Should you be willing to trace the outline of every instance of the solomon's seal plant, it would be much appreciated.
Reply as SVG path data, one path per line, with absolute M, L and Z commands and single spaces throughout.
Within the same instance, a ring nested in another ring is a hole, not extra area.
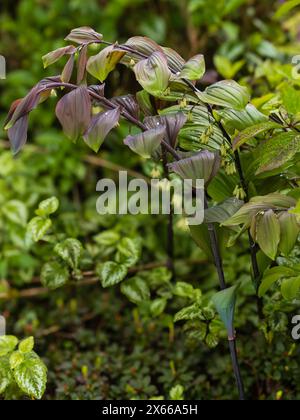
M 88 27 L 73 29 L 66 39 L 70 44 L 49 53 L 43 57 L 44 67 L 48 66 L 65 57 L 67 61 L 60 75 L 44 78 L 23 98 L 12 103 L 5 125 L 13 152 L 18 153 L 26 142 L 29 113 L 55 92 L 58 98 L 55 112 L 66 136 L 75 142 L 81 139 L 94 151 L 98 152 L 108 134 L 124 119 L 136 129 L 123 140 L 126 146 L 143 158 L 161 161 L 167 176 L 179 175 L 183 179 L 205 179 L 205 223 L 200 226 L 190 226 L 191 236 L 215 265 L 221 290 L 213 296 L 211 306 L 203 307 L 200 290 L 184 282 L 175 283 L 173 295 L 188 297 L 192 302 L 175 315 L 175 321 L 185 321 L 187 329 L 192 328 L 212 347 L 216 345 L 210 332 L 215 320 L 215 308 L 226 326 L 232 363 L 240 398 L 245 399 L 244 389 L 237 356 L 234 312 L 240 284 L 232 278 L 225 278 L 222 256 L 223 249 L 234 244 L 246 233 L 249 243 L 249 257 L 252 267 L 253 291 L 257 304 L 257 316 L 264 317 L 262 296 L 280 279 L 284 279 L 281 292 L 286 296 L 293 297 L 300 287 L 298 271 L 276 266 L 276 260 L 279 255 L 287 256 L 294 247 L 299 231 L 299 192 L 296 173 L 290 169 L 300 150 L 300 121 L 294 105 L 286 99 L 273 109 L 271 104 L 264 109 L 251 103 L 250 90 L 232 80 L 221 80 L 201 90 L 197 85 L 205 73 L 204 55 L 198 54 L 186 61 L 174 50 L 159 45 L 151 39 L 137 36 L 122 44 L 106 42 L 101 34 Z M 149 299 L 150 291 L 144 279 L 136 277 L 124 281 L 129 269 L 138 260 L 139 244 L 125 237 L 118 246 L 118 258 L 98 266 L 98 272 L 104 288 L 121 282 L 121 290 L 135 303 Z M 61 257 L 54 267 L 51 262 L 43 270 L 42 277 L 45 285 L 55 288 L 64 284 L 71 270 L 76 270 L 81 247 L 73 242 L 56 245 L 55 252 Z M 104 81 L 121 64 L 133 71 L 141 90 L 118 97 L 107 98 Z M 173 254 L 172 213 L 169 218 L 168 241 L 169 267 L 172 273 L 172 282 L 176 279 Z M 50 212 L 38 215 L 31 224 L 48 223 Z M 166 299 L 158 299 L 152 313 L 163 311 L 166 304 Z M 290 89 L 296 90 L 289 78 Z

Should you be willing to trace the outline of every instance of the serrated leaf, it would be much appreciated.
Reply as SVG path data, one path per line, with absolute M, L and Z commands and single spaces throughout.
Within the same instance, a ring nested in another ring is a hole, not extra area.
M 110 287 L 115 285 L 121 282 L 126 276 L 128 271 L 127 266 L 110 261 L 103 264 L 102 264 L 98 267 L 97 271 L 100 277 L 101 283 L 104 288 Z
M 183 320 L 189 320 L 200 319 L 202 320 L 203 318 L 201 309 L 198 304 L 196 304 L 196 303 L 192 305 L 184 308 L 175 314 L 174 318 L 174 322 L 177 322 Z
M 100 233 L 94 237 L 95 242 L 98 244 L 106 247 L 115 245 L 119 242 L 121 238 L 119 233 L 115 231 L 111 230 L 107 230 L 105 231 Z
M 176 296 L 184 297 L 192 299 L 196 297 L 197 292 L 196 291 L 192 285 L 188 283 L 179 281 L 181 282 L 176 282 L 173 292 Z M 200 294 L 201 296 L 201 292 L 200 290 Z
M 21 353 L 28 353 L 32 351 L 34 347 L 34 336 L 33 338 L 32 336 L 25 339 L 20 342 L 18 348 Z
M 246 106 L 250 99 L 250 95 L 248 89 L 240 85 L 232 80 L 223 80 L 207 87 L 204 92 L 197 93 L 197 95 L 202 102 L 217 105 L 225 108 L 242 109 Z
M 67 267 L 63 265 L 57 261 L 53 261 L 44 264 L 41 271 L 41 283 L 46 287 L 52 290 L 61 287 L 66 284 L 69 279 L 69 273 Z
M 82 244 L 76 239 L 72 238 L 68 238 L 62 242 L 57 244 L 54 249 L 54 252 L 74 270 L 77 269 L 83 250 Z
M 288 277 L 295 276 L 295 271 L 292 269 L 288 267 L 278 266 L 279 267 L 274 267 L 265 271 L 263 278 L 259 287 L 258 293 L 259 297 L 263 297 L 265 294 L 275 282 L 279 280 L 284 277 Z
M 25 226 L 27 221 L 28 215 L 27 207 L 26 207 L 24 203 L 18 200 L 11 200 L 5 203 L 4 203 L 2 207 L 2 211 L 5 217 L 11 222 L 21 226 Z
M 228 333 L 228 337 L 232 339 L 235 335 L 233 323 L 234 321 L 234 313 L 237 293 L 238 285 L 236 285 L 221 291 L 215 294 L 212 298 L 212 300 L 223 322 L 226 327 Z
M 157 317 L 161 315 L 164 311 L 166 307 L 167 303 L 167 300 L 164 298 L 157 298 L 153 300 L 150 305 L 150 311 L 153 317 Z
M 14 369 L 13 374 L 17 384 L 23 392 L 29 396 L 37 399 L 41 399 L 45 391 L 47 379 L 47 369 L 45 365 L 39 357 L 34 353 L 32 352 L 27 354 L 22 363 L 21 363 Z
M 96 55 L 89 58 L 86 68 L 89 73 L 96 78 L 102 82 L 104 82 L 111 71 L 113 71 L 122 58 L 126 53 L 125 51 L 121 49 L 114 45 L 105 48 Z
M 133 266 L 139 261 L 141 249 L 139 241 L 129 238 L 122 238 L 117 247 L 118 251 L 117 258 L 118 263 L 124 265 L 129 268 Z
M 30 221 L 27 226 L 27 231 L 31 236 L 35 242 L 37 242 L 42 239 L 47 232 L 50 228 L 52 224 L 51 220 L 49 218 L 45 218 L 38 216 L 37 216 L 30 220 Z
M 240 133 L 238 135 L 233 141 L 233 149 L 236 150 L 245 143 L 251 139 L 255 138 L 258 135 L 266 132 L 270 130 L 279 129 L 281 128 L 281 126 L 275 122 L 267 121 L 268 122 L 263 122 L 247 128 Z
M 187 79 L 191 81 L 196 81 L 202 78 L 204 74 L 206 69 L 204 56 L 202 54 L 198 54 L 191 58 L 184 64 L 179 77 L 182 78 Z
M 184 387 L 181 385 L 177 385 L 173 387 L 172 388 L 170 391 L 170 399 L 173 400 L 184 400 Z
M 18 365 L 22 363 L 24 359 L 24 355 L 19 351 L 14 351 L 11 355 L 9 359 L 10 368 L 13 369 L 15 369 Z
M 59 200 L 54 196 L 40 202 L 38 208 L 35 212 L 38 216 L 47 216 L 56 212 L 59 206 Z
M 150 290 L 147 284 L 146 280 L 145 280 L 140 277 L 136 276 L 132 278 L 131 279 L 127 280 L 121 284 L 121 292 L 132 302 L 136 304 L 138 304 L 142 302 L 150 299 Z
M 0 357 L 0 395 L 4 393 L 5 391 L 14 381 L 12 372 L 10 368 L 9 358 L 7 357 Z
M 4 356 L 9 353 L 13 351 L 18 343 L 18 339 L 15 336 L 5 335 L 4 336 L 0 336 L 0 357 Z

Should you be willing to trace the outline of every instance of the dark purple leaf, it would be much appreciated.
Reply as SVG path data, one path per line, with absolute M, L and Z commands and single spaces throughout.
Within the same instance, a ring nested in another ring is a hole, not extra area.
M 31 89 L 31 90 L 17 105 L 10 119 L 7 123 L 4 129 L 8 129 L 12 127 L 18 119 L 27 114 L 31 111 L 38 105 L 40 98 L 40 94 L 43 89 L 38 85 Z
M 69 82 L 72 76 L 73 71 L 74 67 L 75 60 L 75 56 L 73 53 L 68 60 L 62 72 L 61 77 L 62 82 L 67 83 Z
M 28 121 L 28 114 L 25 115 L 18 119 L 14 126 L 8 129 L 8 135 L 13 153 L 15 154 L 19 152 L 19 151 L 27 141 Z
M 88 146 L 97 153 L 109 132 L 117 125 L 120 117 L 120 107 L 100 113 L 94 116 L 93 117 L 90 125 L 83 137 Z
M 160 116 L 146 117 L 144 121 L 145 125 L 149 128 L 155 128 L 158 124 L 162 124 L 166 126 L 167 134 L 166 138 L 169 144 L 174 148 L 176 147 L 177 143 L 177 137 L 180 130 L 186 122 L 187 118 L 183 112 L 179 112 L 177 113 L 171 114 L 164 116 Z
M 212 180 L 217 173 L 220 167 L 221 159 L 219 153 L 207 151 L 203 151 L 191 157 L 180 160 L 172 163 L 168 165 L 169 169 L 177 174 L 184 179 L 190 179 L 194 181 L 203 179 L 206 186 Z
M 57 104 L 56 109 L 56 115 L 60 122 L 67 137 L 71 139 L 75 140 L 86 131 L 90 123 L 91 119 L 91 102 L 88 91 L 87 87 L 83 86 L 78 87 L 78 88 L 63 96 Z
M 134 96 L 135 95 L 128 94 L 130 95 L 121 96 L 112 98 L 112 102 L 122 107 L 132 116 L 137 119 L 139 118 L 139 106 Z
M 82 27 L 76 28 L 72 30 L 71 30 L 70 34 L 64 39 L 80 44 L 84 44 L 87 43 L 100 41 L 103 37 L 102 34 L 98 33 L 91 28 L 89 27 L 84 26 Z
M 79 54 L 77 66 L 78 70 L 77 75 L 77 84 L 80 84 L 83 80 L 85 76 L 86 70 L 87 58 L 88 60 L 87 52 L 88 46 L 86 45 L 84 45 L 81 49 Z
M 92 85 L 88 87 L 89 91 L 90 91 L 97 94 L 98 95 L 102 97 L 103 95 L 104 97 L 105 83 L 104 83 L 100 85 Z
M 152 154 L 157 150 L 165 136 L 166 136 L 166 126 L 159 126 L 159 127 L 151 129 L 133 136 L 130 135 L 125 138 L 124 143 L 126 145 L 132 150 L 139 155 L 145 158 L 150 158 Z

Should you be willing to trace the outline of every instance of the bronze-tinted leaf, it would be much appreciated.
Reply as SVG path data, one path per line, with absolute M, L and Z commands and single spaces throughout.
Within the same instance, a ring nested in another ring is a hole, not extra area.
M 72 76 L 73 71 L 74 67 L 75 60 L 75 56 L 73 53 L 68 60 L 62 72 L 61 77 L 62 82 L 67 83 L 69 82 Z
M 13 153 L 15 154 L 18 153 L 23 146 L 26 142 L 27 141 L 28 121 L 28 113 L 17 120 L 13 127 L 11 127 L 8 131 L 8 135 Z
M 174 149 L 177 145 L 177 139 L 180 129 L 183 127 L 187 120 L 187 116 L 182 112 L 178 112 L 176 113 L 170 114 L 162 116 L 146 117 L 144 121 L 145 125 L 149 128 L 155 128 L 158 124 L 162 124 L 166 126 L 167 134 L 166 140 Z
M 63 96 L 57 104 L 56 109 L 56 115 L 60 122 L 67 137 L 71 139 L 75 140 L 86 131 L 90 123 L 91 117 L 91 101 L 89 95 L 88 90 L 85 86 L 81 86 L 76 89 Z
M 165 54 L 166 55 L 169 68 L 176 72 L 180 72 L 182 69 L 185 63 L 185 60 L 174 50 L 170 48 L 166 47 L 162 47 L 162 49 Z
M 84 27 L 79 27 L 72 30 L 71 30 L 70 34 L 64 39 L 80 44 L 82 44 L 94 42 L 101 41 L 103 37 L 102 34 L 98 33 L 91 28 L 86 26 L 82 26 Z
M 63 47 L 50 52 L 42 57 L 44 68 L 45 68 L 59 60 L 59 59 L 65 55 L 75 53 L 76 49 L 74 46 L 70 45 L 69 46 Z
M 109 73 L 114 69 L 121 59 L 121 58 L 127 53 L 116 46 L 114 44 L 113 46 L 109 46 L 105 48 L 96 55 L 90 57 L 87 63 L 87 71 L 93 76 L 98 79 L 102 82 L 106 79 Z
M 120 116 L 120 107 L 100 113 L 94 116 L 93 117 L 90 125 L 83 137 L 88 146 L 97 153 L 104 140 L 107 135 L 118 123 Z
M 172 163 L 168 165 L 171 171 L 175 172 L 179 175 L 184 179 L 190 179 L 194 181 L 203 179 L 206 186 L 212 180 L 219 170 L 220 166 L 221 160 L 219 153 L 207 151 L 205 150 L 191 157 L 186 158 Z
M 85 76 L 86 71 L 86 67 L 88 58 L 87 53 L 88 47 L 87 45 L 83 45 L 79 53 L 77 67 L 77 84 L 80 84 L 83 80 Z
M 149 38 L 140 36 L 135 36 L 128 39 L 124 45 L 128 47 L 133 50 L 137 51 L 138 54 L 133 53 L 129 52 L 122 58 L 122 63 L 127 65 L 134 61 L 135 64 L 142 59 L 150 56 L 153 52 L 158 51 L 163 52 L 163 48 L 156 43 L 156 42 Z
M 166 130 L 165 126 L 159 126 L 159 127 L 151 129 L 133 136 L 127 136 L 124 142 L 129 148 L 139 155 L 145 158 L 150 158 L 153 152 L 160 146 L 161 142 L 166 135 Z
M 159 51 L 152 53 L 148 59 L 141 60 L 134 66 L 134 70 L 137 80 L 146 91 L 152 95 L 159 97 L 163 95 L 168 87 L 171 75 L 171 71 L 169 70 L 167 60 L 165 54 Z

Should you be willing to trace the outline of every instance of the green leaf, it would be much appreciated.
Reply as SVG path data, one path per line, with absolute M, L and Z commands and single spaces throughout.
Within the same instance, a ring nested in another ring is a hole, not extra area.
M 143 88 L 145 90 L 149 93 L 154 96 L 163 96 L 165 92 L 169 85 L 169 81 L 171 76 L 171 72 L 168 67 L 167 59 L 164 53 L 160 51 L 156 51 L 151 54 L 149 58 L 140 61 L 135 65 L 133 69 L 137 80 Z
M 179 281 L 181 282 L 176 282 L 175 286 L 173 291 L 174 295 L 182 297 L 187 297 L 185 298 L 193 299 L 197 297 L 201 296 L 201 291 L 198 289 L 195 290 L 193 286 L 190 284 L 185 282 Z
M 59 200 L 54 196 L 40 202 L 38 208 L 35 212 L 37 215 L 42 217 L 47 216 L 56 212 L 59 206 Z
M 239 70 L 244 66 L 245 62 L 246 61 L 242 60 L 236 62 L 232 62 L 226 57 L 218 55 L 214 55 L 214 63 L 219 74 L 223 77 L 227 79 L 231 79 L 235 77 Z
M 18 348 L 21 353 L 28 353 L 32 351 L 34 347 L 34 337 L 31 336 L 26 339 L 22 340 L 19 344 Z
M 259 166 L 255 174 L 260 174 L 267 171 L 271 171 L 280 167 L 289 161 L 294 157 L 296 153 L 300 152 L 300 136 L 293 132 L 283 132 L 274 137 L 267 141 L 258 148 L 258 158 Z
M 54 249 L 54 252 L 74 270 L 78 268 L 79 262 L 82 255 L 83 249 L 82 244 L 76 239 L 72 238 L 68 238 L 62 242 L 57 244 Z
M 263 122 L 249 127 L 244 130 L 240 133 L 238 135 L 233 141 L 233 149 L 235 150 L 237 149 L 245 143 L 250 140 L 254 138 L 254 137 L 267 131 L 277 129 L 282 127 L 278 124 L 274 122 L 266 121 L 268 122 Z
M 14 382 L 12 372 L 10 368 L 9 358 L 7 357 L 0 357 L 0 394 L 3 394 L 8 387 L 9 386 Z
M 132 302 L 136 304 L 138 304 L 146 300 L 150 300 L 150 291 L 146 281 L 143 279 L 137 276 L 134 277 L 122 283 L 121 288 L 121 292 Z
M 282 96 L 283 105 L 289 114 L 296 114 L 300 112 L 300 91 L 291 86 L 286 83 L 282 88 L 281 91 L 281 98 Z
M 300 227 L 297 221 L 297 217 L 293 214 L 287 212 L 283 212 L 278 215 L 279 222 L 280 224 L 281 236 L 279 245 L 279 249 L 283 255 L 288 256 L 293 249 L 297 240 L 300 231 Z
M 244 202 L 235 198 L 229 198 L 222 203 L 217 206 L 212 207 L 206 210 L 205 211 L 204 223 L 222 223 L 229 219 L 232 215 L 236 214 L 237 211 L 243 206 Z
M 267 256 L 273 260 L 275 260 L 277 254 L 278 248 L 280 241 L 280 224 L 277 215 L 271 210 L 269 210 L 264 213 L 259 215 L 257 218 L 256 231 L 257 229 L 256 238 L 255 238 L 261 249 Z
M 17 384 L 24 393 L 31 397 L 37 399 L 41 399 L 45 391 L 47 379 L 47 369 L 45 365 L 39 357 L 33 352 L 26 354 L 22 363 L 21 363 L 14 369 L 13 373 Z
M 121 49 L 114 45 L 113 46 L 109 46 L 105 48 L 96 55 L 89 58 L 86 69 L 93 76 L 102 82 L 104 82 L 110 72 L 115 69 L 116 65 L 119 63 L 122 58 L 126 53 L 125 51 Z
M 212 300 L 227 330 L 229 338 L 234 338 L 235 334 L 233 325 L 234 319 L 234 313 L 237 293 L 238 285 L 236 285 L 221 291 L 215 294 L 212 298 Z
M 199 54 L 191 58 L 184 64 L 182 69 L 180 72 L 180 78 L 188 79 L 188 80 L 192 81 L 196 81 L 202 78 L 205 72 L 206 67 L 205 66 L 205 60 L 203 54 Z
M 50 228 L 52 224 L 51 220 L 49 218 L 45 218 L 38 216 L 37 216 L 30 220 L 30 221 L 27 226 L 27 230 L 28 234 L 32 237 L 35 242 L 37 242 L 42 239 L 47 232 Z
M 290 300 L 294 299 L 297 295 L 299 291 L 300 287 L 300 276 L 296 277 L 293 277 L 288 279 L 284 279 L 282 282 L 281 287 L 281 292 L 284 298 L 288 300 Z
M 258 293 L 259 297 L 263 297 L 265 294 L 275 282 L 279 280 L 284 277 L 290 277 L 295 275 L 295 271 L 292 269 L 288 267 L 278 266 L 279 267 L 274 267 L 265 271 L 263 278 L 259 287 Z
M 202 320 L 203 318 L 201 309 L 197 303 L 196 303 L 192 305 L 184 308 L 175 314 L 174 318 L 174 322 L 177 322 L 183 320 L 189 320 L 200 319 Z
M 218 113 L 221 117 L 226 126 L 231 129 L 235 129 L 239 131 L 242 131 L 249 127 L 256 125 L 260 123 L 267 122 L 268 120 L 267 116 L 258 111 L 256 107 L 251 104 L 247 104 L 244 110 L 224 109 L 219 111 Z
M 22 363 L 24 359 L 24 355 L 19 351 L 16 351 L 12 353 L 9 359 L 10 368 L 13 369 L 15 369 L 18 365 Z
M 153 317 L 157 317 L 163 313 L 165 309 L 167 304 L 167 300 L 164 298 L 157 298 L 153 300 L 150 305 L 150 311 Z
M 120 240 L 121 238 L 119 233 L 112 230 L 107 230 L 105 231 L 100 233 L 94 237 L 95 242 L 100 245 L 105 246 L 107 247 L 116 245 Z
M 69 279 L 69 274 L 68 270 L 66 266 L 57 261 L 53 261 L 44 264 L 41 271 L 41 281 L 44 286 L 52 290 L 61 287 L 67 283 Z
M 13 351 L 18 343 L 18 339 L 14 336 L 4 335 L 5 336 L 0 336 L 0 357 L 4 356 L 9 353 Z
M 128 271 L 127 266 L 110 261 L 108 261 L 98 267 L 97 271 L 100 277 L 101 283 L 104 288 L 110 287 L 115 285 L 121 282 L 126 276 Z
M 217 105 L 225 108 L 242 109 L 246 106 L 250 99 L 250 95 L 248 89 L 240 85 L 232 80 L 223 80 L 207 87 L 204 92 L 197 93 L 197 95 L 201 101 L 214 105 Z
M 172 388 L 170 391 L 170 399 L 173 400 L 184 400 L 184 387 L 181 385 L 177 385 L 173 387 Z
M 277 10 L 274 17 L 274 18 L 278 20 L 290 12 L 291 10 L 299 5 L 300 5 L 300 0 L 291 0 L 284 2 Z
M 139 240 L 135 239 L 127 238 L 122 238 L 117 247 L 118 251 L 116 258 L 117 262 L 121 264 L 126 266 L 128 268 L 134 266 L 138 261 L 140 257 L 141 249 Z
M 18 200 L 10 200 L 2 206 L 2 211 L 5 217 L 11 222 L 21 226 L 26 226 L 28 215 L 27 209 L 24 203 Z

